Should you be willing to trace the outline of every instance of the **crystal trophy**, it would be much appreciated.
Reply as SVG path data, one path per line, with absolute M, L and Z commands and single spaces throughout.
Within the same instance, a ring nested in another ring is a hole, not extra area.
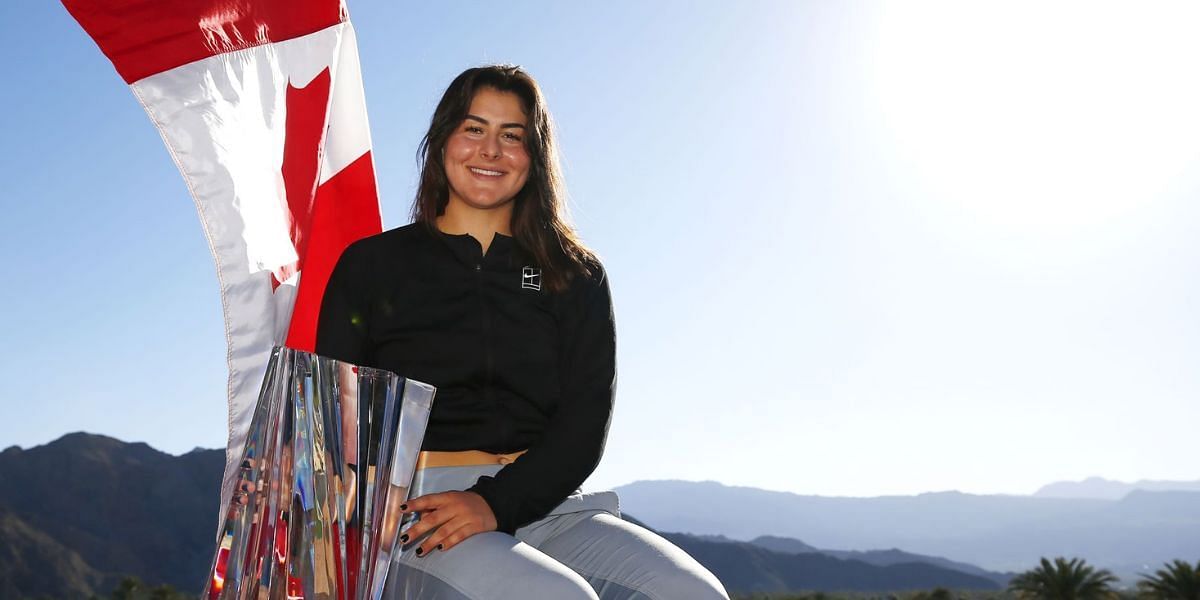
M 223 523 L 203 596 L 207 599 L 280 599 L 379 600 L 393 555 L 399 551 L 397 538 L 402 516 L 399 506 L 406 502 L 436 388 L 383 370 L 357 366 L 286 347 L 276 347 L 272 352 L 245 445 L 234 496 L 223 501 Z

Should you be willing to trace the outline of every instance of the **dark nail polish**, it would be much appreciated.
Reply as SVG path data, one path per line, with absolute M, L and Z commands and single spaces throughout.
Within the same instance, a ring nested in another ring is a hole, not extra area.
M 417 557 L 422 556 L 423 552 L 424 551 L 420 548 L 417 548 L 416 553 Z
M 243 460 L 241 464 L 241 468 L 246 469 L 246 468 L 250 468 L 250 462 L 247 458 L 247 460 Z
M 441 550 L 443 549 L 443 544 L 438 544 L 436 548 L 436 549 Z
M 409 538 L 408 534 L 403 534 L 400 539 L 401 543 L 407 543 Z
M 407 510 L 407 504 L 402 504 L 399 508 L 403 511 Z

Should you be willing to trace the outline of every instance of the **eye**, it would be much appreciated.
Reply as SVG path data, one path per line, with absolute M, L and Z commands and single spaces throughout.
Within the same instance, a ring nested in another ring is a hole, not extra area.
M 519 142 L 522 140 L 522 136 L 514 132 L 507 132 L 503 135 L 507 140 L 515 142 Z
M 483 129 L 476 125 L 472 125 L 470 124 L 465 126 L 463 130 L 468 133 L 477 134 L 483 134 Z

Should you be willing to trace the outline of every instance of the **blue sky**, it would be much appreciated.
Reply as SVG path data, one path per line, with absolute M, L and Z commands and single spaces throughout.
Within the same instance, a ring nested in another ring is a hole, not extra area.
M 576 223 L 611 273 L 618 319 L 620 386 L 606 457 L 588 487 L 609 487 L 640 479 L 679 478 L 827 495 L 909 494 L 935 490 L 1028 493 L 1050 481 L 1091 476 L 1195 480 L 1194 429 L 1200 418 L 1200 289 L 1200 84 L 1200 44 L 1187 28 L 1197 10 L 1184 4 L 1131 8 L 1070 4 L 748 2 L 731 11 L 721 3 L 616 2 L 599 9 L 528 2 L 427 6 L 350 0 L 358 37 L 386 228 L 405 224 L 416 177 L 415 149 L 441 91 L 462 68 L 486 62 L 519 62 L 540 79 L 558 124 Z M 21 0 L 0 5 L 0 48 L 9 58 L 0 114 L 9 142 L 0 151 L 9 183 L 0 194 L 0 278 L 0 379 L 9 383 L 0 424 L 0 446 L 42 444 L 70 431 L 88 430 L 177 452 L 225 445 L 224 343 L 215 270 L 186 188 L 150 122 L 109 63 L 58 3 Z

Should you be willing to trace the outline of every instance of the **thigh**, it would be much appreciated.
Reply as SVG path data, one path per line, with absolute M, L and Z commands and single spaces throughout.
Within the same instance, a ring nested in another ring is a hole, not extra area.
M 580 574 L 595 588 L 601 600 L 664 600 L 679 599 L 698 600 L 715 599 L 728 600 L 728 596 L 719 580 L 707 569 L 685 552 L 657 534 L 604 512 L 591 511 L 558 516 L 544 524 L 547 529 L 531 533 L 527 539 L 541 551 Z
M 416 557 L 414 544 L 394 559 L 390 567 L 384 597 L 395 599 L 456 600 L 554 598 L 595 600 L 596 596 L 589 584 L 576 573 L 531 546 L 503 533 L 487 532 L 472 536 L 445 552 L 436 550 L 425 556 Z

